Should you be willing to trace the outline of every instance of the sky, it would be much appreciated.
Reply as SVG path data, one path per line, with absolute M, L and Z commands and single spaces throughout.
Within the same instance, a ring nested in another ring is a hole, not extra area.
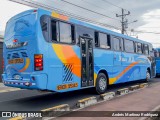
M 25 1 L 33 2 L 33 1 L 38 4 L 45 4 L 47 7 L 59 9 L 65 11 L 65 12 L 74 14 L 74 15 L 93 20 L 94 21 L 103 23 L 109 25 L 113 26 L 120 29 L 121 27 L 121 22 L 120 24 L 121 19 L 120 17 L 116 17 L 116 14 L 121 14 L 121 8 L 125 8 L 125 13 L 129 13 L 127 12 L 130 11 L 130 15 L 126 16 L 130 24 L 128 24 L 127 34 L 131 36 L 136 37 L 138 36 L 138 38 L 152 43 L 155 47 L 160 47 L 160 34 L 152 34 L 155 33 L 160 33 L 160 21 L 159 23 L 160 15 L 160 0 L 154 0 L 150 1 L 142 0 L 62 0 L 27 0 Z M 6 23 L 11 17 L 21 12 L 33 8 L 23 5 L 19 4 L 6 0 L 0 0 L 0 34 L 4 33 Z M 120 32 L 120 30 L 115 30 L 112 28 L 107 28 L 115 31 Z M 145 32 L 154 32 L 152 33 L 141 33 L 142 31 Z M 131 32 L 129 31 L 133 28 L 135 32 Z M 99 14 L 91 12 L 92 11 L 97 12 L 101 14 Z M 137 20 L 138 21 L 133 23 L 131 22 L 135 20 Z M 76 7 L 80 6 L 86 9 L 83 9 L 79 7 Z M 91 11 L 84 10 L 88 9 Z M 74 4 L 78 5 L 76 6 L 73 5 Z M 72 5 L 70 3 L 73 3 Z

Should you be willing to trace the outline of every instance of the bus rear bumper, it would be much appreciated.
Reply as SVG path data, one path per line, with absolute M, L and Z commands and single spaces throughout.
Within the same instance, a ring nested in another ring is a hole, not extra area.
M 45 74 L 41 74 L 35 75 L 37 74 L 30 75 L 30 78 L 28 79 L 17 80 L 15 79 L 8 79 L 6 74 L 2 74 L 2 80 L 5 86 L 14 87 L 24 89 L 31 89 L 42 90 L 46 90 L 47 86 L 47 82 L 48 78 L 47 80 L 47 75 Z

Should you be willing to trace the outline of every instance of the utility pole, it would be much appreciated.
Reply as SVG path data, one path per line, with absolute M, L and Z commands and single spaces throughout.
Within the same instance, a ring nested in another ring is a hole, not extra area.
M 121 17 L 122 18 L 121 25 L 122 23 L 122 28 L 121 33 L 124 34 L 125 30 L 125 25 L 127 21 L 124 21 L 125 17 L 128 15 L 130 15 L 130 11 L 129 10 L 127 14 L 124 13 L 124 9 L 122 7 L 122 14 L 120 15 L 116 14 L 116 17 Z

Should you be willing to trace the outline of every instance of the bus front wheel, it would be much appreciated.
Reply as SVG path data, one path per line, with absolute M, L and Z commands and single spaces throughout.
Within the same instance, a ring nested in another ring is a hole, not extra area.
M 103 73 L 99 73 L 97 77 L 96 84 L 96 91 L 98 94 L 102 94 L 106 92 L 107 88 L 107 78 L 105 74 Z
M 146 82 L 148 82 L 151 77 L 149 70 L 147 70 L 146 75 Z

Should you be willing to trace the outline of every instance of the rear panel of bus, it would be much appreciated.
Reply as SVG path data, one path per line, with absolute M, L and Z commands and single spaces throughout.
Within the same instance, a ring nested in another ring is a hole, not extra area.
M 38 11 L 36 10 L 31 10 L 24 12 L 17 15 L 10 19 L 7 24 L 5 33 L 3 54 L 4 64 L 4 73 L 2 74 L 2 78 L 5 85 L 8 86 L 21 88 L 32 89 L 46 89 L 47 79 L 47 75 L 42 72 L 43 70 L 43 53 L 38 49 L 44 49 L 43 47 L 39 45 L 39 43 L 37 39 L 38 19 L 37 20 L 38 15 Z

